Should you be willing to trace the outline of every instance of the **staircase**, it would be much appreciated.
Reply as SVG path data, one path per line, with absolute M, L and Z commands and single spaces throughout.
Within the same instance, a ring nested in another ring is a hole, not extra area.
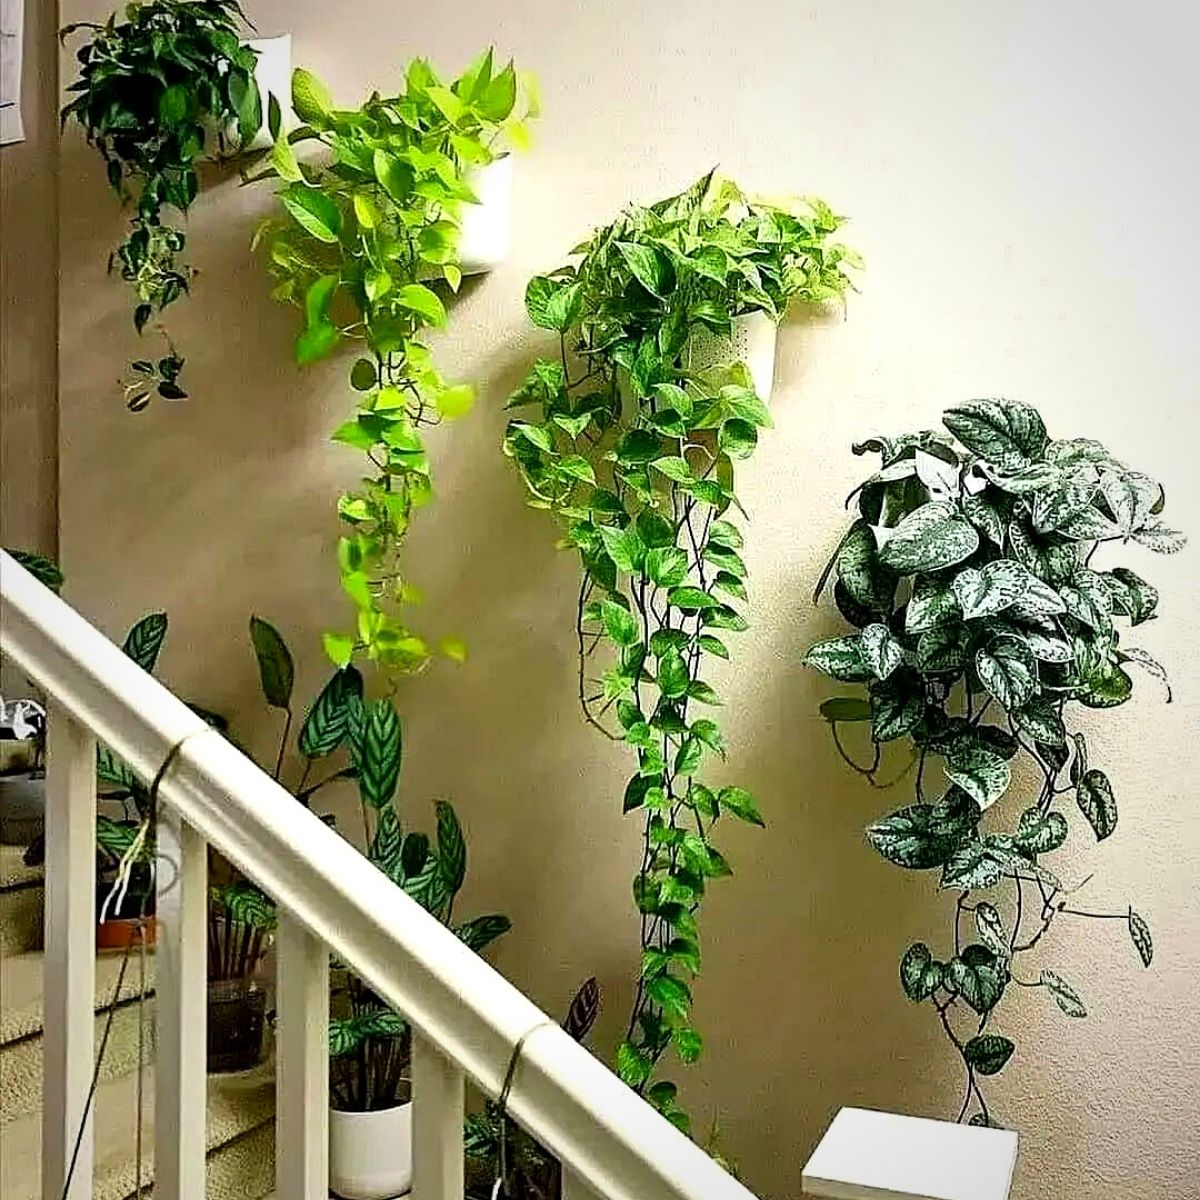
M 42 869 L 24 866 L 21 847 L 0 845 L 0 1195 L 6 1200 L 38 1200 L 41 1196 L 41 1125 L 43 1065 L 42 942 L 43 896 Z M 140 966 L 138 954 L 131 954 L 119 995 L 114 996 L 123 955 L 109 951 L 95 956 L 95 1042 L 98 1047 L 111 1006 L 115 1006 L 95 1101 L 96 1148 L 93 1192 L 95 1200 L 126 1200 L 134 1195 L 137 1183 L 137 1148 L 139 1020 L 147 1069 L 144 1073 L 142 1185 L 153 1181 L 154 1073 L 152 1067 L 154 1035 L 154 953 L 146 954 L 146 1004 L 139 1006 Z M 205 1194 L 225 1200 L 259 1200 L 274 1188 L 274 1079 L 270 1066 L 242 1075 L 210 1076 L 207 1087 Z

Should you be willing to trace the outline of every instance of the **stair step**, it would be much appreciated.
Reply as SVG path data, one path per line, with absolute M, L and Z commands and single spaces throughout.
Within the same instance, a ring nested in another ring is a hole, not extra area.
M 0 1127 L 8 1124 L 21 1115 L 40 1108 L 42 1095 L 43 1043 L 43 955 L 38 951 L 0 959 L 0 1066 Z M 139 958 L 131 955 L 117 1001 L 100 1078 L 111 1079 L 135 1070 L 138 1064 L 139 1018 Z M 95 1005 L 96 1012 L 95 1043 L 98 1047 L 120 973 L 121 954 L 106 953 L 97 955 Z M 146 958 L 147 998 L 143 1046 L 146 1062 L 153 1058 L 154 1036 L 153 1011 L 154 957 L 151 951 Z
M 206 1196 L 223 1200 L 261 1200 L 274 1186 L 274 1083 L 270 1066 L 240 1075 L 208 1077 Z M 135 1194 L 137 1179 L 136 1133 L 137 1111 L 137 1073 L 133 1073 L 99 1084 L 95 1105 L 95 1149 L 94 1200 L 127 1200 Z M 40 1166 L 40 1113 L 32 1111 L 0 1129 L 0 1194 L 7 1200 L 39 1200 L 41 1193 Z M 154 1072 L 148 1069 L 144 1076 L 142 1187 L 153 1179 Z
M 24 846 L 0 845 L 0 958 L 38 949 L 42 946 L 42 933 L 44 900 L 42 867 L 26 867 L 23 861 Z

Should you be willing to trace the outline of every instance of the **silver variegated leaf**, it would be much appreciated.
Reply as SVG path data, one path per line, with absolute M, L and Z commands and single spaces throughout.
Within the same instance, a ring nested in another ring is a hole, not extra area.
M 1120 652 L 1121 662 L 1134 662 L 1163 683 L 1166 689 L 1166 697 L 1168 704 L 1172 701 L 1173 695 L 1166 669 L 1162 664 L 1146 651 L 1135 647 L 1131 647 Z
M 975 908 L 975 923 L 981 942 L 999 958 L 1007 959 L 1010 953 L 1008 936 L 998 910 L 988 901 L 980 901 Z
M 1076 784 L 1076 799 L 1079 808 L 1092 827 L 1098 842 L 1102 841 L 1111 835 L 1117 824 L 1117 806 L 1111 785 L 1106 775 L 1098 769 L 1091 769 L 1083 773 Z
M 980 746 L 963 742 L 952 747 L 946 761 L 945 769 L 947 777 L 972 799 L 984 811 L 1005 793 L 1011 780 L 1011 773 L 1008 763 L 1000 756 Z
M 1032 513 L 1035 531 L 1044 534 L 1059 530 L 1068 520 L 1090 507 L 1098 485 L 1090 472 L 1079 472 L 1069 477 L 1057 488 L 1033 494 Z
M 874 676 L 863 652 L 861 640 L 858 634 L 824 641 L 810 647 L 803 660 L 806 665 L 813 667 L 843 682 L 865 682 Z
M 1040 415 L 1031 406 L 1002 399 L 974 400 L 947 410 L 943 417 L 943 423 L 963 445 L 1002 472 L 1013 473 L 1023 470 L 1035 459 L 1040 457 L 1046 445 L 1046 430 Z
M 1025 706 L 1038 690 L 1037 664 L 1033 654 L 1023 642 L 1011 637 L 1003 637 L 978 650 L 975 659 L 976 669 L 983 684 L 1005 709 L 1011 711 Z
M 880 552 L 880 559 L 886 565 L 902 573 L 924 572 L 943 569 L 963 561 L 978 549 L 980 535 L 949 503 L 932 502 L 913 511 L 900 522 L 886 546 Z
M 1146 525 L 1134 532 L 1133 537 L 1138 543 L 1157 553 L 1174 554 L 1181 550 L 1186 544 L 1186 538 L 1181 532 L 1171 529 L 1158 522 Z
M 999 507 L 985 496 L 967 496 L 962 503 L 963 515 L 994 544 L 999 547 L 1003 546 L 1006 521 Z
M 917 665 L 921 671 L 931 674 L 960 673 L 966 664 L 969 641 L 969 634 L 964 625 L 958 623 L 938 626 L 921 634 L 918 640 L 916 654 Z
M 885 680 L 903 663 L 904 655 L 903 648 L 886 626 L 880 623 L 874 623 L 863 629 L 861 635 L 861 648 L 864 659 L 877 679 Z
M 932 576 L 920 575 L 915 580 L 905 615 L 905 631 L 911 634 L 920 633 L 938 626 L 959 615 L 958 604 L 952 586 Z
M 1040 981 L 1050 992 L 1058 1006 L 1067 1016 L 1074 1018 L 1084 1018 L 1088 1015 L 1085 1005 L 1075 990 L 1051 969 L 1043 969 L 1040 976 Z
M 1029 573 L 1021 564 L 1009 559 L 1000 559 L 979 569 L 967 568 L 960 572 L 952 583 L 953 590 L 965 619 L 976 619 L 997 614 L 1011 607 L 1019 598 L 1028 581 Z

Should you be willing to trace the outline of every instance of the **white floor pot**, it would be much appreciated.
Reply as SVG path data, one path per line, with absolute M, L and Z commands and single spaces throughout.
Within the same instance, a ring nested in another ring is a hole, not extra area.
M 408 1194 L 412 1183 L 412 1103 L 407 1103 L 393 1108 L 370 1112 L 345 1112 L 332 1109 L 329 1114 L 329 1182 L 331 1190 L 343 1200 L 384 1200 Z
M 733 318 L 731 337 L 725 338 L 704 329 L 697 329 L 692 335 L 690 348 L 690 365 L 694 370 L 732 361 L 741 361 L 746 363 L 756 392 L 763 401 L 769 400 L 773 386 L 778 329 L 774 321 L 766 314 L 759 310 Z
M 491 270 L 507 259 L 511 247 L 513 200 L 513 155 L 509 154 L 486 165 L 469 169 L 466 174 L 466 182 L 480 200 L 480 204 L 463 204 L 461 211 L 461 230 L 459 242 L 460 267 L 464 275 L 480 274 Z

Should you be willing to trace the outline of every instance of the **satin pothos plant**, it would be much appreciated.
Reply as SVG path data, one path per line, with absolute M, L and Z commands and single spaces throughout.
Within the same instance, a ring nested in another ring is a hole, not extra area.
M 763 825 L 758 803 L 746 787 L 712 782 L 708 770 L 727 753 L 724 736 L 713 714 L 723 701 L 706 677 L 712 663 L 731 657 L 725 636 L 746 630 L 747 577 L 735 467 L 749 459 L 772 417 L 741 362 L 727 361 L 696 370 L 691 364 L 694 335 L 701 330 L 728 337 L 734 317 L 758 309 L 779 320 L 791 302 L 843 296 L 855 257 L 832 238 L 842 221 L 818 200 L 789 209 L 751 202 L 732 184 L 707 175 L 682 193 L 645 208 L 631 208 L 576 249 L 577 262 L 529 282 L 525 302 L 532 323 L 559 336 L 555 355 L 538 360 L 508 405 L 519 412 L 508 425 L 504 445 L 529 491 L 529 504 L 556 516 L 581 564 L 575 631 L 579 657 L 578 695 L 584 718 L 608 738 L 623 743 L 634 762 L 621 807 L 642 824 L 642 850 L 632 889 L 641 920 L 641 963 L 630 1016 L 616 1059 L 620 1076 L 681 1128 L 689 1127 L 672 1082 L 654 1076 L 670 1047 L 688 1064 L 701 1054 L 702 1039 L 691 1018 L 693 980 L 700 972 L 699 908 L 709 882 L 732 872 L 715 839 L 721 817 Z
M 428 331 L 446 326 L 445 294 L 460 287 L 459 238 L 464 206 L 479 203 L 470 183 L 471 171 L 528 142 L 527 121 L 537 113 L 536 88 L 509 63 L 497 71 L 490 48 L 458 78 L 446 84 L 423 58 L 412 61 L 396 96 L 374 94 L 356 109 L 338 109 L 323 83 L 305 69 L 293 73 L 293 110 L 304 124 L 277 139 L 266 168 L 253 178 L 279 178 L 282 216 L 265 222 L 255 239 L 267 245 L 275 299 L 297 306 L 303 316 L 294 351 L 300 366 L 322 359 L 344 342 L 360 348 L 349 370 L 349 384 L 358 397 L 354 413 L 333 432 L 333 440 L 356 450 L 366 458 L 366 476 L 337 501 L 343 532 L 337 548 L 341 582 L 357 613 L 353 630 L 326 634 L 326 653 L 340 667 L 360 652 L 392 676 L 421 671 L 431 659 L 429 645 L 408 625 L 407 606 L 420 598 L 402 565 L 400 552 L 414 513 L 432 498 L 431 469 L 421 429 L 466 414 L 474 400 L 471 385 L 446 383 L 427 344 Z M 299 161 L 295 146 L 319 142 L 320 157 Z M 441 649 L 461 659 L 462 643 L 446 638 Z
M 1156 617 L 1156 589 L 1131 568 L 1106 561 L 1109 551 L 1130 546 L 1174 554 L 1185 539 L 1163 522 L 1163 487 L 1089 439 L 1053 440 L 1035 409 L 1006 400 L 976 400 L 947 410 L 942 431 L 869 439 L 853 451 L 880 454 L 881 467 L 856 490 L 858 512 L 817 588 L 818 598 L 832 576 L 835 605 L 856 631 L 810 647 L 804 661 L 835 679 L 864 686 L 867 693 L 830 699 L 821 707 L 844 758 L 873 783 L 879 780 L 881 746 L 906 742 L 913 756 L 911 802 L 870 825 L 866 836 L 882 857 L 904 869 L 937 872 L 939 886 L 954 898 L 948 929 L 940 944 L 914 943 L 900 961 L 900 983 L 909 1000 L 930 1006 L 966 1071 L 959 1120 L 995 1124 L 980 1081 L 1004 1069 L 1015 1043 L 997 1030 L 1003 1000 L 1014 987 L 1042 993 L 1070 1018 L 1086 1017 L 1086 1002 L 1052 966 L 1027 966 L 1035 946 L 1040 964 L 1059 927 L 1089 922 L 1125 925 L 1140 963 L 1149 968 L 1154 950 L 1149 925 L 1132 907 L 1093 907 L 1078 898 L 1084 882 L 1068 882 L 1052 858 L 1081 818 L 1098 842 L 1113 835 L 1118 813 L 1114 786 L 1072 718 L 1082 709 L 1105 711 L 1129 700 L 1139 670 L 1165 685 L 1166 671 L 1144 650 L 1127 644 L 1128 631 Z M 875 748 L 870 762 L 857 762 L 845 747 L 844 725 L 867 722 Z

